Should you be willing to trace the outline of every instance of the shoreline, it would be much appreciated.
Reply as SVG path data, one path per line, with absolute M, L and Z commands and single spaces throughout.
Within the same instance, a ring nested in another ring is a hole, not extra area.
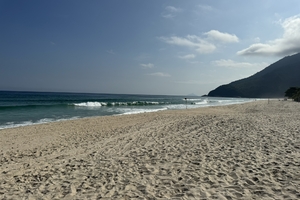
M 127 115 L 92 117 L 13 128 L 0 130 L 0 198 L 49 199 L 95 199 L 99 198 L 114 199 L 254 199 L 295 199 L 300 198 L 300 129 L 299 125 L 300 111 L 300 104 L 295 102 L 271 100 L 269 104 L 267 100 L 230 105 L 179 110 L 175 110 Z
M 6 125 L 6 128 L 0 127 L 0 131 L 3 130 L 14 128 L 24 127 L 28 126 L 39 125 L 43 124 L 54 123 L 64 121 L 68 121 L 73 120 L 99 117 L 114 116 L 129 115 L 140 114 L 158 112 L 162 111 L 175 110 L 185 110 L 185 108 L 177 109 L 160 108 L 160 109 L 153 110 L 147 111 L 139 111 L 135 113 L 127 113 L 108 115 L 90 116 L 82 117 L 78 116 L 74 116 L 70 118 L 66 118 L 58 119 L 55 120 L 50 118 L 46 118 L 38 120 L 38 122 L 35 122 L 27 121 L 28 124 L 24 124 L 24 122 L 19 124 Z M 238 104 L 242 104 L 252 102 L 258 100 L 266 100 L 264 99 L 254 99 L 254 100 L 236 103 L 232 103 L 221 105 L 202 105 L 198 107 L 194 108 L 188 108 L 187 106 L 187 109 L 195 109 L 211 107 L 225 106 Z M 190 105 L 194 105 L 192 104 L 187 104 Z

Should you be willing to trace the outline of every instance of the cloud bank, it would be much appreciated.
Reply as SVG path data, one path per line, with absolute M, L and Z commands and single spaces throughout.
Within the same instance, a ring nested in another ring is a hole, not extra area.
M 207 37 L 202 37 L 194 35 L 188 35 L 185 37 L 172 36 L 170 37 L 160 37 L 159 39 L 166 43 L 179 46 L 186 47 L 193 49 L 200 54 L 208 54 L 214 52 L 217 48 L 217 44 L 221 42 L 222 43 L 234 43 L 239 42 L 239 40 L 237 36 L 226 33 L 223 33 L 216 30 L 212 30 L 203 34 L 203 35 Z
M 296 16 L 291 17 L 279 22 L 282 27 L 284 32 L 283 33 L 282 37 L 274 40 L 269 41 L 265 43 L 256 43 L 251 45 L 247 48 L 237 52 L 238 55 L 249 56 L 284 56 L 289 55 L 300 52 L 300 15 L 296 15 Z
M 203 54 L 209 53 L 213 52 L 216 48 L 216 46 L 201 38 L 197 36 L 193 35 L 189 35 L 185 37 L 179 37 L 175 36 L 169 37 L 160 37 L 161 40 L 169 44 L 171 44 L 184 47 L 188 47 L 196 50 L 198 53 Z
M 225 43 L 235 43 L 239 42 L 239 40 L 237 36 L 235 35 L 230 34 L 226 33 L 223 33 L 216 30 L 212 30 L 206 33 L 204 33 L 208 38 L 209 39 L 214 40 L 212 41 L 217 41 Z

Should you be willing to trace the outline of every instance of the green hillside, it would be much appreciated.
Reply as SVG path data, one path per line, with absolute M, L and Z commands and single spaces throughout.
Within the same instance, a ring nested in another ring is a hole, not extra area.
M 232 83 L 220 86 L 214 90 L 209 92 L 208 96 L 221 97 L 237 97 L 258 98 L 262 98 L 283 97 L 286 90 L 293 86 L 298 88 L 300 85 L 300 53 L 294 55 L 285 57 L 267 67 L 263 70 L 247 78 L 232 82 Z

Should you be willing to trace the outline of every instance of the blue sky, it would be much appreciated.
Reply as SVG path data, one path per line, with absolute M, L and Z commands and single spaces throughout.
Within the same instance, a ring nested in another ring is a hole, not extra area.
M 0 0 L 0 90 L 52 91 L 139 94 L 184 94 L 194 93 L 198 95 L 206 94 L 220 85 L 250 76 L 283 57 L 300 51 L 300 0 L 281 1 L 277 0 L 253 0 L 249 1 L 233 0 L 192 0 L 186 1 L 172 0 L 96 0 L 53 0 L 49 1 L 33 0 Z

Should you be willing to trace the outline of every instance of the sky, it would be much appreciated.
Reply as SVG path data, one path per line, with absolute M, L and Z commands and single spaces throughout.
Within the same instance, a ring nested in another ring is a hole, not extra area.
M 270 65 L 283 57 L 300 52 L 300 0 L 253 0 L 249 1 L 233 0 L 102 0 L 53 0 L 49 1 L 33 0 L 0 0 L 0 90 L 67 92 L 138 94 L 186 95 L 191 93 L 203 95 L 221 85 L 250 76 Z

